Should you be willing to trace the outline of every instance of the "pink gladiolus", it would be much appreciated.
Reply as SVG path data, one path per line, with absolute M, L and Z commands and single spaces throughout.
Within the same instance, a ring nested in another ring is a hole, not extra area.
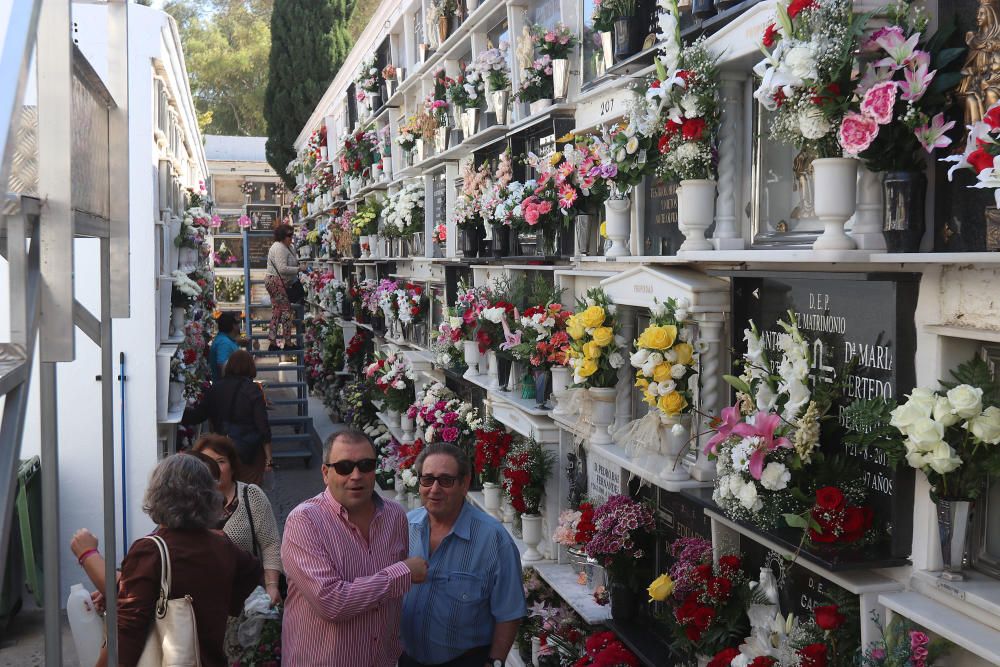
M 721 422 L 716 428 L 716 433 L 706 444 L 703 450 L 705 454 L 713 454 L 717 453 L 717 446 L 728 438 L 731 434 L 734 427 L 742 421 L 738 404 L 723 409 L 721 413 Z
M 760 480 L 763 471 L 766 455 L 775 449 L 783 447 L 788 449 L 792 446 L 789 440 L 784 437 L 775 438 L 774 433 L 781 422 L 781 416 L 771 413 L 765 415 L 758 413 L 753 425 L 743 422 L 735 425 L 732 430 L 733 434 L 738 436 L 760 438 L 761 446 L 756 449 L 751 456 L 750 463 L 750 472 L 753 479 Z
M 879 128 L 876 120 L 866 115 L 850 111 L 843 119 L 839 132 L 839 141 L 846 154 L 856 155 L 868 148 L 877 135 Z
M 932 119 L 930 125 L 923 125 L 915 129 L 915 135 L 923 148 L 929 153 L 933 152 L 936 148 L 943 148 L 949 146 L 953 141 L 944 134 L 955 126 L 955 121 L 944 122 L 944 117 L 942 113 L 938 113 Z
M 897 84 L 893 81 L 884 81 L 874 85 L 866 92 L 860 106 L 862 112 L 870 116 L 881 126 L 891 122 L 897 94 Z

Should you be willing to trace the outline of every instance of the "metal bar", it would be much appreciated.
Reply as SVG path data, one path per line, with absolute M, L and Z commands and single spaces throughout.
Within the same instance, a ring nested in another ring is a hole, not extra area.
M 38 81 L 45 83 L 38 86 L 38 126 L 44 130 L 38 133 L 39 193 L 44 202 L 40 231 L 42 284 L 41 309 L 45 321 L 40 330 L 40 357 L 42 362 L 72 361 L 75 356 L 75 339 L 73 321 L 73 252 L 74 222 L 71 208 L 72 194 L 71 148 L 72 144 L 72 52 L 70 2 L 66 0 L 43 0 L 38 29 L 47 35 L 44 48 L 38 48 L 36 55 Z
M 5 396 L 2 418 L 0 422 L 0 481 L 7 481 L 0 485 L 0 508 L 6 508 L 0 514 L 0 571 L 5 571 L 13 512 L 8 509 L 13 507 L 17 488 L 17 469 L 21 443 L 27 411 L 31 378 L 29 371 L 23 383 Z M 38 218 L 34 216 L 31 220 L 31 246 L 27 259 L 25 290 L 25 306 L 27 314 L 27 343 L 25 351 L 29 366 L 34 354 L 39 315 L 38 307 L 40 283 L 39 270 Z
M 89 237 L 104 238 L 109 236 L 111 226 L 108 219 L 83 211 L 73 210 L 75 233 L 77 237 Z
M 114 420 L 114 389 L 113 346 L 111 318 L 111 239 L 100 239 L 101 286 L 101 319 L 100 323 L 102 418 L 102 465 L 105 560 L 105 588 L 108 665 L 118 665 L 117 642 L 117 586 L 116 582 L 117 544 L 116 508 Z
M 130 238 L 129 223 L 130 219 L 129 168 L 129 109 L 128 86 L 129 65 L 128 28 L 128 6 L 125 0 L 109 0 L 107 4 L 107 87 L 117 105 L 109 110 L 109 184 L 115 189 L 110 198 L 110 218 L 111 318 L 130 317 Z
M 42 513 L 43 580 L 44 640 L 46 665 L 62 666 L 62 648 L 60 567 L 59 558 L 60 548 L 59 515 L 57 375 L 56 362 L 43 361 L 40 365 L 39 377 L 40 381 L 41 463 Z
M 10 306 L 10 330 L 11 342 L 22 345 L 27 345 L 27 328 L 26 291 L 27 271 L 26 267 L 27 253 L 25 242 L 25 214 L 19 213 L 12 215 L 6 216 L 7 230 L 7 241 L 6 256 L 8 263 L 8 267 Z
M 36 40 L 41 1 L 33 0 L 29 2 L 13 2 L 7 20 L 2 52 L 0 52 L 0 188 L 5 192 L 8 184 L 14 147 L 11 139 L 15 134 L 16 124 L 20 122 L 21 108 L 30 65 L 32 51 Z
M 89 310 L 78 301 L 74 299 L 74 324 L 97 345 L 101 345 L 102 335 L 102 322 L 95 317 Z M 100 270 L 104 270 L 103 264 Z

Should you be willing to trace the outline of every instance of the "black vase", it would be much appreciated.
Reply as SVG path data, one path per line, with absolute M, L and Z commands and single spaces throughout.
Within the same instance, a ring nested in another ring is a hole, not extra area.
M 485 237 L 485 231 L 481 225 L 477 224 L 473 226 L 464 228 L 462 236 L 463 240 L 463 255 L 468 258 L 481 256 L 482 248 L 482 243 Z
M 611 615 L 614 620 L 620 622 L 626 622 L 632 620 L 635 616 L 637 604 L 636 603 L 636 592 L 623 583 L 612 582 L 609 587 L 610 600 L 611 604 Z
M 548 369 L 536 369 L 532 370 L 535 388 L 535 392 L 536 408 L 541 409 L 547 409 L 546 400 L 548 396 L 549 382 L 549 373 Z
M 919 252 L 920 244 L 926 227 L 925 216 L 926 176 L 920 172 L 887 172 L 883 178 L 883 232 L 888 252 L 893 253 Z
M 715 0 L 692 0 L 692 13 L 696 16 L 703 19 L 707 18 L 715 14 Z
M 351 244 L 351 253 L 353 258 L 357 259 L 361 257 L 361 243 L 356 241 Z
M 492 229 L 493 234 L 492 249 L 493 257 L 498 258 L 504 257 L 510 252 L 511 234 L 511 229 L 508 225 L 498 224 L 493 224 Z
M 614 46 L 614 53 L 616 61 L 624 60 L 635 54 L 639 49 L 639 39 L 637 38 L 635 26 L 638 22 L 631 16 L 615 18 L 613 26 Z
M 507 386 L 509 382 L 512 365 L 512 360 L 508 357 L 498 354 L 497 357 L 498 381 L 502 390 L 506 390 Z

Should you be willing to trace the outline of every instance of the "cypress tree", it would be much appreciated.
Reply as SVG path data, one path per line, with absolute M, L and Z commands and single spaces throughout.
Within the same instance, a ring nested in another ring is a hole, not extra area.
M 347 25 L 355 0 L 275 0 L 271 20 L 271 48 L 269 60 L 269 78 L 265 96 L 264 114 L 268 129 L 266 152 L 268 162 L 291 188 L 295 184 L 286 173 L 286 167 L 295 156 L 294 142 L 352 47 Z

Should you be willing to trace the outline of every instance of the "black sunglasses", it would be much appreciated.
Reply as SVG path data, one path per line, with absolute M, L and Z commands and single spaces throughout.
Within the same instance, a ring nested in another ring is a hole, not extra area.
M 421 475 L 418 479 L 420 486 L 428 488 L 433 486 L 436 481 L 443 488 L 452 488 L 459 478 L 455 476 L 449 475 L 434 476 L 432 475 Z
M 332 467 L 340 476 L 348 476 L 354 471 L 355 467 L 362 473 L 370 473 L 375 470 L 377 462 L 375 458 L 368 458 L 357 461 L 345 460 L 323 464 L 328 467 Z

